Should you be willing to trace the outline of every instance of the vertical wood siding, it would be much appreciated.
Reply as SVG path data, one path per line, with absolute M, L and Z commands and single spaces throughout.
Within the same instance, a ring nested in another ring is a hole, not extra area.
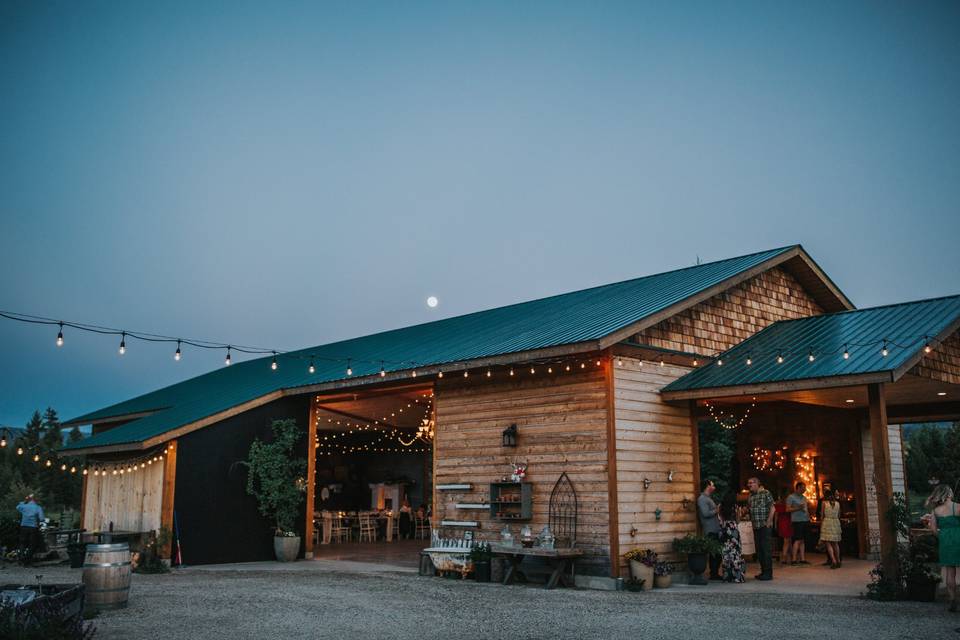
M 136 531 L 151 531 L 161 528 L 161 505 L 163 489 L 163 463 L 154 463 L 136 472 L 113 475 L 87 475 L 83 522 L 85 527 L 90 530 L 107 530 L 111 521 L 115 530 Z

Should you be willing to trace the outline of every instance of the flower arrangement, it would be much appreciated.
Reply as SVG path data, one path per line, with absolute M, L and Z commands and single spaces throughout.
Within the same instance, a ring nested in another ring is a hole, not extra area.
M 513 470 L 512 473 L 512 479 L 516 482 L 520 482 L 524 480 L 526 472 L 528 465 L 526 462 L 522 463 L 517 462 L 512 465 Z
M 627 552 L 623 556 L 626 560 L 638 562 L 649 567 L 655 567 L 658 563 L 658 556 L 656 552 L 650 549 L 641 549 L 637 548 Z

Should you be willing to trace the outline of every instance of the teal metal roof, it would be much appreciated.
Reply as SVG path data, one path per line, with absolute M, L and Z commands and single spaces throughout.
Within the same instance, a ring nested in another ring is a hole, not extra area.
M 679 303 L 740 274 L 798 249 L 795 245 L 635 279 L 305 349 L 278 356 L 279 370 L 269 369 L 270 356 L 238 363 L 82 416 L 68 422 L 82 424 L 152 411 L 156 412 L 66 447 L 76 449 L 141 442 L 276 391 L 345 379 L 345 358 L 351 358 L 354 379 L 378 374 L 382 363 L 387 372 L 443 365 L 598 340 Z M 307 373 L 307 360 L 313 356 L 316 373 Z
M 719 358 L 724 364 L 713 363 L 702 366 L 663 388 L 664 393 L 698 390 L 715 389 L 722 395 L 722 388 L 765 384 L 828 377 L 838 377 L 837 384 L 842 385 L 842 377 L 889 372 L 891 376 L 919 353 L 928 342 L 936 349 L 935 338 L 960 322 L 960 295 L 822 315 L 774 323 L 725 353 Z M 889 355 L 881 354 L 885 340 Z M 783 363 L 777 363 L 778 354 L 783 356 Z M 811 352 L 815 356 L 813 361 L 808 360 Z M 845 349 L 850 358 L 842 357 Z

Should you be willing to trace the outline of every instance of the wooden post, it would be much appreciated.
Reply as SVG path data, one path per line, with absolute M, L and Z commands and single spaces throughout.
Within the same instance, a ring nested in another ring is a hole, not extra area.
M 167 529 L 170 533 L 170 539 L 162 548 L 160 554 L 162 559 L 171 559 L 172 538 L 174 533 L 174 508 L 177 450 L 177 440 L 171 440 L 164 451 L 164 460 L 161 509 L 161 528 Z
M 617 578 L 620 574 L 619 545 L 619 510 L 617 470 L 617 451 L 615 389 L 612 353 L 608 352 L 605 361 L 604 373 L 606 378 L 607 400 L 607 436 L 606 440 L 608 476 L 608 520 L 610 547 L 611 577 Z
M 887 516 L 893 498 L 891 467 L 891 460 L 885 398 L 885 389 L 883 383 L 868 384 L 868 395 L 869 405 L 868 412 L 874 463 L 873 480 L 876 489 L 881 553 L 881 560 L 886 576 L 895 576 L 897 567 L 894 551 L 896 543 L 896 534 Z
M 700 487 L 701 479 L 700 456 L 699 431 L 696 401 L 690 401 L 689 405 L 691 432 L 692 449 L 693 467 L 693 491 L 692 496 L 695 514 L 695 524 L 698 533 L 700 530 L 700 521 L 699 514 L 696 509 L 696 501 L 701 492 Z
M 860 558 L 867 558 L 870 552 L 868 533 L 869 525 L 869 514 L 867 506 L 867 499 L 866 484 L 864 472 L 864 464 L 862 438 L 862 433 L 864 426 L 861 419 L 854 419 L 850 426 L 851 451 L 853 452 L 854 472 L 855 504 L 858 527 L 858 554 Z
M 82 475 L 82 489 L 80 511 L 80 522 L 79 527 L 82 531 L 85 527 L 85 509 L 87 501 L 88 479 L 88 472 Z
M 315 442 L 317 434 L 317 398 L 311 396 L 308 423 L 306 450 L 307 467 L 306 478 L 305 538 L 305 559 L 312 559 L 314 546 L 314 514 L 316 463 L 316 449 Z

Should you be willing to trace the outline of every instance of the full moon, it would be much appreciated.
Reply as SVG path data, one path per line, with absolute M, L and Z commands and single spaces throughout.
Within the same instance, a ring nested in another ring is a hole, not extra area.
M 437 307 L 438 303 L 438 298 L 435 296 L 429 296 L 427 299 L 427 305 L 432 308 L 433 308 Z

